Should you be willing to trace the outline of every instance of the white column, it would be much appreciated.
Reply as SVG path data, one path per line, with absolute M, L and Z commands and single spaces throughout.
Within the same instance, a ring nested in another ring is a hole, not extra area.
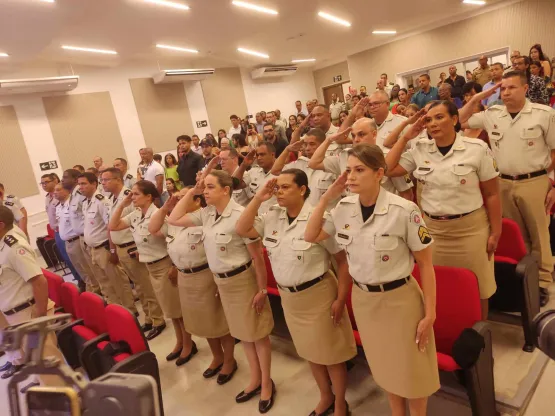
M 212 132 L 209 120 L 201 84 L 200 80 L 195 82 L 188 82 L 184 83 L 185 92 L 189 110 L 192 120 L 194 131 L 201 139 L 205 137 L 206 134 Z M 206 120 L 208 124 L 206 127 L 197 127 L 196 122 Z

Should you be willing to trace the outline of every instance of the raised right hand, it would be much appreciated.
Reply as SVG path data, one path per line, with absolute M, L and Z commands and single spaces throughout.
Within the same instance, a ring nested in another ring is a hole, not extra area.
M 268 181 L 262 188 L 258 190 L 255 196 L 255 198 L 256 198 L 262 202 L 264 202 L 270 200 L 275 193 L 275 188 L 277 184 L 277 178 L 273 178 Z
M 422 131 L 424 130 L 425 126 L 425 122 L 426 114 L 423 114 L 414 124 L 410 125 L 403 135 L 402 138 L 405 142 L 407 142 L 419 136 Z
M 337 179 L 328 189 L 321 198 L 326 198 L 329 200 L 334 200 L 338 198 L 345 192 L 348 174 L 345 170 Z

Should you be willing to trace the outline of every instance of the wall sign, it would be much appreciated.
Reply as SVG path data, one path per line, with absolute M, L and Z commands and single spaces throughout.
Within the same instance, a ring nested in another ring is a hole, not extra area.
M 207 120 L 200 120 L 202 121 L 197 121 L 196 124 L 197 128 L 207 127 L 208 125 Z
M 342 80 L 342 76 L 340 75 L 335 76 L 333 78 L 333 82 L 341 82 Z
M 54 161 L 43 162 L 39 164 L 41 171 L 56 169 L 58 168 L 58 164 L 56 160 L 52 160 Z

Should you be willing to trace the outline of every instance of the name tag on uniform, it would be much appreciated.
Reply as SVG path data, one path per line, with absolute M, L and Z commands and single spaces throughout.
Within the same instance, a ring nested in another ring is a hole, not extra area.
M 492 135 L 496 136 L 500 136 L 500 133 L 499 132 L 495 132 L 495 131 L 491 133 Z
M 277 240 L 272 238 L 266 237 L 265 240 L 270 242 L 275 243 L 277 242 Z
M 349 239 L 349 236 L 345 234 L 339 233 L 338 232 L 338 237 L 344 239 Z
M 423 171 L 431 171 L 431 168 L 427 167 L 419 167 L 418 170 Z

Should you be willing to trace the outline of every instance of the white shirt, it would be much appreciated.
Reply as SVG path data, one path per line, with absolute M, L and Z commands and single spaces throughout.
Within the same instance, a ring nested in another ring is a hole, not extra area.
M 143 170 L 142 176 L 144 180 L 147 180 L 151 182 L 155 185 L 157 184 L 156 179 L 156 177 L 160 175 L 164 176 L 165 174 L 164 167 L 163 169 L 162 165 L 157 162 L 153 160 L 150 164 L 146 165 L 142 168 Z
M 55 232 L 58 226 L 56 212 L 56 208 L 59 203 L 51 193 L 47 193 L 45 197 L 45 208 L 50 226 Z
M 125 229 L 118 231 L 110 231 L 110 236 L 113 243 L 117 245 L 122 245 L 130 242 L 134 240 L 130 227 Z M 121 189 L 121 190 L 117 198 L 112 194 L 109 199 L 111 206 L 109 212 L 109 219 L 111 219 L 113 214 L 119 205 L 126 197 L 131 191 L 125 187 Z M 133 204 L 123 209 L 121 216 L 122 218 L 126 216 L 135 211 Z
M 58 231 L 62 240 L 66 241 L 75 237 L 78 237 L 80 234 L 72 228 L 71 219 L 72 214 L 70 210 L 70 197 L 64 203 L 60 202 L 56 208 L 56 214 L 58 227 Z
M 202 148 L 199 144 L 199 146 L 195 148 L 194 145 L 191 145 L 191 149 L 193 152 L 198 154 L 201 155 L 203 154 Z
M 17 197 L 13 195 L 7 195 L 3 201 L 0 201 L 1 203 L 0 205 L 4 205 L 5 206 L 12 211 L 13 214 L 16 222 L 19 222 L 24 216 L 22 210 L 23 207 L 18 197 Z
M 151 204 L 143 219 L 141 210 L 137 208 L 133 212 L 121 219 L 130 226 L 137 248 L 139 255 L 139 261 L 142 263 L 147 263 L 162 259 L 168 255 L 166 242 L 164 237 L 160 237 L 154 236 L 148 231 L 148 227 L 151 216 L 159 209 L 153 204 Z M 167 237 L 167 221 L 165 220 L 160 232 Z
M 69 204 L 70 220 L 71 228 L 79 235 L 83 235 L 84 231 L 84 218 L 82 206 L 86 198 L 83 196 L 76 186 L 73 190 L 69 200 Z
M 253 198 L 258 190 L 265 186 L 268 181 L 273 178 L 278 178 L 269 171 L 266 174 L 261 167 L 257 166 L 253 166 L 249 172 L 245 172 L 243 179 L 247 186 L 246 190 L 246 194 L 249 200 Z M 262 203 L 259 209 L 258 213 L 260 215 L 268 211 L 271 206 L 277 203 L 277 199 L 275 195 L 268 200 Z
M 174 265 L 179 269 L 189 269 L 207 264 L 207 259 L 203 241 L 203 230 L 202 226 L 184 228 L 168 225 L 168 235 L 166 239 L 167 245 L 167 251 L 171 258 Z
M 82 207 L 85 218 L 84 223 L 84 240 L 88 247 L 97 247 L 108 240 L 109 236 L 107 226 L 111 209 L 111 201 L 106 197 L 100 193 L 96 192 L 91 198 L 84 201 Z
M 336 120 L 339 119 L 340 113 L 342 111 L 343 107 L 343 103 L 338 100 L 336 102 L 332 102 L 329 107 L 330 115 L 332 120 Z
M 402 116 L 393 114 L 390 111 L 388 115 L 382 124 L 377 126 L 377 132 L 376 143 L 382 150 L 386 155 L 391 149 L 384 146 L 384 142 L 391 132 L 393 130 L 406 120 L 407 118 Z
M 230 141 L 231 141 L 233 134 L 240 134 L 241 132 L 241 125 L 238 125 L 238 127 L 234 127 L 232 126 L 229 128 L 227 137 L 228 137 Z

